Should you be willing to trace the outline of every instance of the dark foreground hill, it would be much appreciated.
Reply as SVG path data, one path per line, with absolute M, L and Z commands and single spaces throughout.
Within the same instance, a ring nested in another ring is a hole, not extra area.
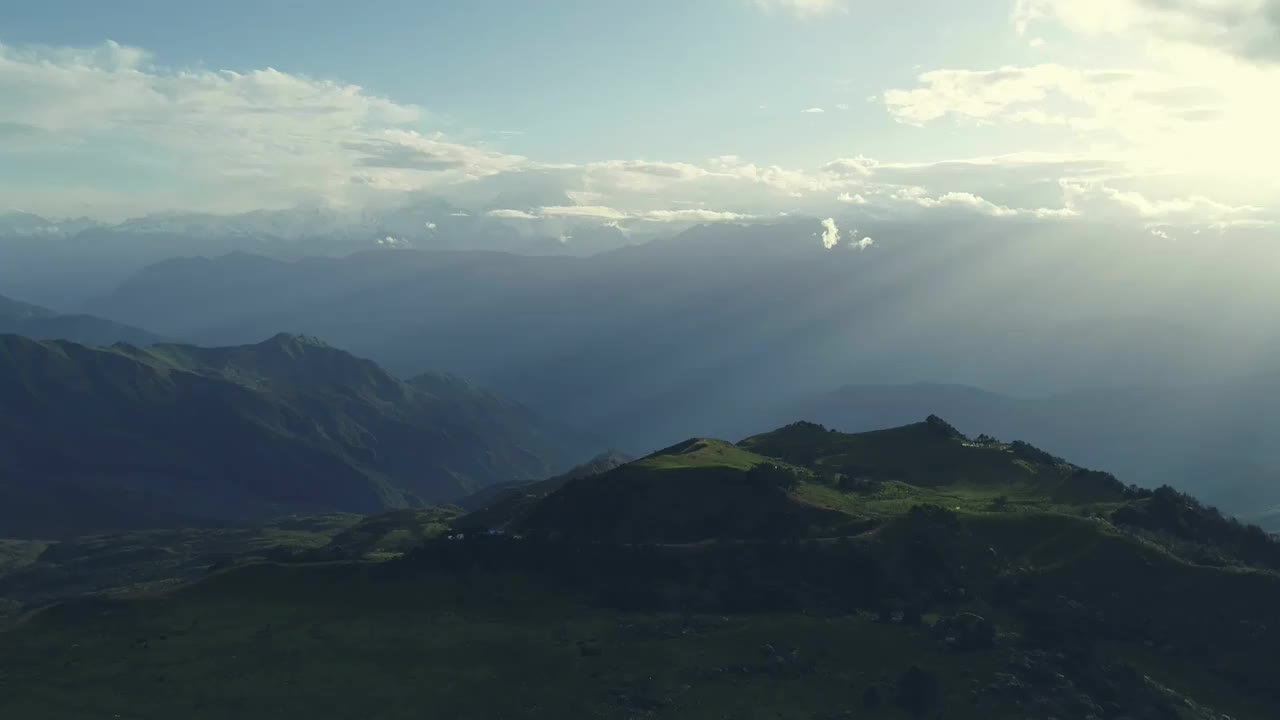
M 0 638 L 0 715 L 60 719 L 118 714 L 138 718 L 393 718 L 444 717 L 757 718 L 1264 720 L 1280 716 L 1274 670 L 1280 625 L 1280 545 L 1170 489 L 1140 490 L 1022 443 L 968 437 L 932 416 L 924 422 L 856 436 L 801 422 L 742 441 L 690 440 L 620 467 L 570 479 L 513 505 L 503 498 L 442 530 L 449 514 L 382 515 L 329 534 L 328 550 L 233 567 L 192 585 L 156 595 L 64 603 L 33 614 Z M 332 550 L 345 546 L 403 552 L 403 538 L 420 538 L 416 548 L 383 564 Z M 50 556 L 70 562 L 103 550 L 82 541 Z
M 0 338 L 0 536 L 58 537 L 95 531 L 252 521 L 295 512 L 367 512 L 451 501 L 496 482 L 546 477 L 592 451 L 585 440 L 515 404 L 448 376 L 423 376 L 403 383 L 369 362 L 305 337 L 281 335 L 254 346 L 203 348 L 179 345 L 88 347 L 67 342 L 38 342 L 14 335 Z
M 39 339 L 62 339 L 89 345 L 107 345 L 122 342 L 138 345 L 146 345 L 162 341 L 159 336 L 138 328 L 86 314 L 63 314 L 38 306 L 0 296 L 0 334 L 16 334 Z

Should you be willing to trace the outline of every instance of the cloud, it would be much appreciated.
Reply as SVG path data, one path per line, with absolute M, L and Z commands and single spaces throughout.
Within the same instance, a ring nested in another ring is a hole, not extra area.
M 820 114 L 825 112 L 824 108 L 818 107 L 811 107 L 801 111 L 802 113 L 809 114 Z
M 1062 185 L 1067 206 L 1075 211 L 1097 218 L 1135 217 L 1148 223 L 1161 225 L 1204 226 L 1218 229 L 1236 227 L 1270 227 L 1280 222 L 1280 211 L 1247 205 L 1235 205 L 1198 194 L 1168 197 L 1152 197 L 1142 191 L 1117 187 L 1104 181 L 1063 180 Z
M 822 170 L 837 176 L 844 177 L 852 176 L 867 177 L 871 175 L 879 164 L 876 160 L 859 155 L 853 158 L 842 158 L 831 161 L 822 166 Z
M 842 233 L 836 222 L 833 218 L 827 218 L 821 221 L 822 232 L 821 239 L 823 247 L 828 250 L 834 249 L 840 244 Z M 858 250 L 864 250 L 873 245 L 875 241 L 870 236 L 858 237 L 859 233 L 856 229 L 849 233 L 847 247 Z
M 560 217 L 591 218 L 607 220 L 622 220 L 628 217 L 627 213 L 609 207 L 599 206 L 548 206 L 539 209 L 538 214 L 543 217 Z
M 784 11 L 803 17 L 813 17 L 837 12 L 846 13 L 845 0 L 752 0 L 753 5 L 757 8 L 767 12 Z
M 496 209 L 486 212 L 487 217 L 505 219 L 512 219 L 533 220 L 538 219 L 538 216 L 524 211 L 513 209 Z
M 1165 43 L 1188 45 L 1258 63 L 1280 63 L 1280 0 L 1018 0 L 1012 13 L 1015 26 L 1022 35 L 1030 32 L 1033 25 L 1046 20 L 1054 21 L 1072 31 L 1088 35 L 1141 36 Z
M 753 219 L 753 216 L 739 213 L 698 209 L 682 209 L 680 210 L 659 210 L 643 212 L 638 218 L 653 222 L 700 223 L 743 221 Z
M 1280 164 L 1280 144 L 1274 143 L 1274 128 L 1280 125 L 1280 103 L 1274 102 L 1271 88 L 1280 87 L 1280 67 L 1267 69 L 1245 66 L 1227 58 L 1216 62 L 1204 57 L 1184 58 L 1169 54 L 1161 59 L 1172 64 L 1168 70 L 1112 68 L 1083 69 L 1054 64 L 1003 67 L 992 70 L 939 69 L 921 74 L 915 87 L 889 90 L 882 95 L 885 107 L 898 122 L 922 128 L 949 119 L 958 127 L 1007 126 L 1035 126 L 1050 137 L 1074 138 L 1074 146 L 1105 149 L 1110 158 L 1140 172 L 1162 171 L 1197 178 L 1207 186 L 1232 186 L 1237 193 L 1272 184 L 1273 168 Z
M 897 199 L 916 204 L 923 208 L 962 207 L 973 210 L 981 214 L 997 217 L 1011 217 L 1017 215 L 1018 211 L 1007 207 L 995 204 L 985 199 L 968 192 L 949 192 L 937 197 L 931 197 L 921 188 L 910 188 L 898 191 L 895 195 Z
M 311 202 L 346 202 L 368 190 L 418 190 L 518 167 L 525 159 L 451 141 L 443 135 L 417 130 L 431 118 L 424 109 L 373 95 L 356 85 L 314 79 L 269 68 L 245 71 L 168 68 L 156 64 L 145 50 L 108 42 L 89 48 L 0 47 L 0 126 L 57 139 L 70 158 L 90 147 L 128 147 L 120 171 L 154 175 L 157 157 L 167 166 L 185 169 L 154 194 L 169 201 L 182 192 L 190 209 L 230 210 Z
M 823 247 L 829 250 L 837 246 L 840 240 L 840 232 L 834 218 L 827 218 L 821 222 L 823 231 L 821 236 Z
M 356 164 L 362 167 L 408 169 L 429 172 L 458 170 L 467 176 L 477 176 L 496 173 L 522 166 L 527 161 L 523 157 L 508 155 L 445 140 L 441 133 L 426 136 L 410 130 L 383 130 L 377 137 L 346 143 L 345 148 L 358 153 Z
M 684 223 L 688 224 L 750 220 L 753 216 L 733 212 L 709 210 L 698 208 L 651 210 L 630 212 L 606 206 L 547 206 L 536 209 L 533 213 L 517 210 L 493 210 L 486 213 L 491 217 L 528 220 L 545 219 L 603 220 L 603 225 L 621 228 L 620 222 L 631 220 L 659 223 Z
M 542 162 L 433 130 L 429 111 L 376 96 L 357 86 L 265 69 L 237 72 L 163 67 L 141 49 L 109 43 L 90 48 L 0 48 L 0 193 L 5 202 L 52 214 L 138 214 L 159 210 L 240 211 L 305 204 L 360 209 L 438 196 L 473 216 L 544 222 L 555 234 L 577 222 L 654 230 L 665 224 L 760 221 L 785 214 L 901 220 L 950 212 L 995 218 L 1105 218 L 1125 222 L 1239 226 L 1274 219 L 1257 208 L 1276 207 L 1274 167 L 1280 166 L 1280 146 L 1272 142 L 1280 110 L 1266 90 L 1274 72 L 1213 65 L 1206 70 L 1082 69 L 1050 64 L 982 70 L 942 69 L 920 74 L 915 84 L 875 96 L 897 121 L 911 125 L 1035 125 L 1085 139 L 1080 153 L 1018 153 L 926 163 L 888 163 L 848 150 L 848 155 L 810 166 L 759 164 L 744 157 L 611 159 L 581 163 Z M 128 184 L 107 183 L 71 169 L 43 184 L 14 172 L 13 167 L 78 167 L 82 157 L 110 156 L 114 172 L 132 178 Z
M 1008 66 L 993 70 L 940 69 L 920 74 L 917 88 L 889 90 L 882 95 L 885 107 L 897 121 L 919 127 L 946 117 L 977 124 L 1022 124 L 1060 126 L 1079 131 L 1116 131 L 1137 135 L 1178 129 L 1184 122 L 1170 114 L 1170 108 L 1212 107 L 1223 101 L 1212 87 L 1189 85 L 1181 78 L 1168 74 L 1124 69 L 1083 70 L 1052 63 L 1025 67 Z
M 971 192 L 947 192 L 937 196 L 932 196 L 922 187 L 907 187 L 894 192 L 894 199 L 928 209 L 962 209 L 970 212 L 995 218 L 1034 217 L 1040 219 L 1069 218 L 1077 216 L 1077 212 L 1072 207 L 1019 209 L 998 204 Z
M 493 207 L 497 196 L 528 198 L 562 196 L 573 201 L 538 205 L 535 201 L 505 206 L 522 208 L 516 218 L 617 224 L 634 227 L 661 223 L 760 222 L 787 214 L 822 218 L 852 211 L 878 221 L 908 222 L 915 218 L 959 216 L 1063 222 L 1098 219 L 1141 226 L 1152 221 L 1138 203 L 1086 201 L 1073 188 L 1102 183 L 1128 191 L 1140 190 L 1152 197 L 1186 198 L 1206 194 L 1196 189 L 1198 178 L 1163 173 L 1145 174 L 1107 154 L 1065 154 L 1025 152 L 927 163 L 887 163 L 860 155 L 832 160 L 809 169 L 757 165 L 735 156 L 721 156 L 700 164 L 616 162 L 560 166 L 556 169 L 498 174 L 462 187 L 478 190 L 493 184 L 488 195 L 475 196 L 476 205 Z M 1221 209 L 1207 203 L 1189 203 L 1176 222 L 1198 224 L 1221 222 Z M 519 178 L 519 192 L 512 196 L 506 182 Z M 529 185 L 536 178 L 546 185 Z

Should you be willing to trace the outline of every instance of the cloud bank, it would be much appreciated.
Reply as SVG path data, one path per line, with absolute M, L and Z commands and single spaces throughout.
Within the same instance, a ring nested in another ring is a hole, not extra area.
M 1228 82 L 1203 73 L 1117 67 L 1085 69 L 1057 63 L 984 69 L 938 69 L 921 72 L 912 87 L 890 88 L 878 97 L 886 113 L 910 132 L 926 132 L 937 125 L 1037 127 L 1086 138 L 1088 150 L 1074 153 L 1030 152 L 903 164 L 862 154 L 856 144 L 840 156 L 805 168 L 761 163 L 734 154 L 702 159 L 611 159 L 579 163 L 549 163 L 444 132 L 429 110 L 375 95 L 357 86 L 268 69 L 238 72 L 160 66 L 147 51 L 110 42 L 89 48 L 0 47 L 0 184 L 6 204 L 52 216 L 135 214 L 159 211 L 239 212 L 310 204 L 355 209 L 440 197 L 454 203 L 456 213 L 517 223 L 613 225 L 624 230 L 724 222 L 756 222 L 796 213 L 831 220 L 822 232 L 824 246 L 839 245 L 838 219 L 889 221 L 967 216 L 999 221 L 1067 222 L 1081 220 L 1205 228 L 1260 227 L 1276 221 L 1273 168 L 1280 163 L 1280 145 L 1269 141 L 1280 124 L 1280 106 L 1257 88 L 1278 77 L 1272 69 L 1241 70 Z M 1053 3 L 1020 2 L 1014 18 L 1022 29 L 1052 22 L 1084 32 L 1159 32 L 1147 3 L 1131 1 L 1135 14 L 1101 20 Z M 9 168 L 41 164 L 76 166 L 84 175 L 42 184 Z M 121 166 L 95 168 L 85 158 L 101 147 L 123 148 Z M 839 3 L 768 3 L 806 14 L 839 10 Z M 1223 62 L 1242 63 L 1247 42 L 1222 40 Z M 1267 174 L 1255 177 L 1237 171 L 1246 166 Z

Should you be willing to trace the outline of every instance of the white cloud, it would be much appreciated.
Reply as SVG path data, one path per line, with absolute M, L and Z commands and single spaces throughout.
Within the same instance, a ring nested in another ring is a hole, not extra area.
M 361 167 L 413 170 L 428 172 L 455 171 L 466 178 L 494 174 L 522 166 L 527 161 L 523 157 L 508 155 L 445 140 L 442 134 L 423 135 L 415 131 L 388 129 L 364 140 L 347 142 L 344 147 L 357 153 L 356 164 Z
M 947 192 L 937 196 L 932 196 L 922 187 L 907 187 L 894 192 L 894 199 L 928 209 L 951 208 L 959 208 L 979 214 L 997 218 L 1004 218 L 1020 216 L 1029 216 L 1041 219 L 1068 218 L 1078 215 L 1072 207 L 1019 209 L 998 204 L 970 192 Z
M 1275 219 L 1259 208 L 1276 207 L 1274 167 L 1280 166 L 1280 145 L 1271 141 L 1280 122 L 1280 105 L 1264 90 L 1274 71 L 1212 64 L 1203 70 L 1082 69 L 1053 64 L 974 71 L 945 69 L 921 74 L 917 85 L 876 95 L 902 123 L 925 126 L 952 119 L 964 124 L 1041 126 L 1086 138 L 1080 153 L 1018 153 L 948 162 L 884 163 L 849 150 L 848 155 L 809 167 L 762 165 L 732 154 L 694 162 L 672 159 L 607 160 L 580 164 L 539 162 L 429 130 L 432 119 L 424 109 L 372 95 L 360 87 L 264 69 L 237 73 L 159 67 L 145 51 L 110 43 L 94 48 L 0 48 L 0 130 L 21 127 L 23 147 L 33 137 L 58 139 L 51 151 L 63 165 L 88 145 L 121 147 L 122 174 L 146 163 L 163 164 L 174 180 L 143 191 L 68 180 L 56 186 L 0 185 L 6 203 L 87 213 L 168 210 L 233 211 L 310 204 L 374 205 L 438 194 L 471 214 L 495 218 L 544 222 L 556 233 L 575 223 L 645 226 L 761 220 L 786 213 L 821 218 L 845 212 L 878 219 L 954 211 L 998 218 L 1109 218 L 1139 223 L 1241 226 Z M 0 144 L 0 166 L 9 160 L 10 144 Z
M 827 163 L 821 168 L 827 172 L 842 177 L 854 176 L 867 177 L 871 175 L 879 164 L 876 160 L 860 155 L 853 158 L 840 158 Z
M 920 74 L 917 88 L 888 90 L 883 96 L 885 106 L 899 122 L 921 126 L 948 116 L 978 124 L 1015 123 L 1062 126 L 1082 131 L 1115 130 L 1135 134 L 1145 134 L 1197 121 L 1176 111 L 1212 108 L 1221 103 L 1221 97 L 1212 86 L 1188 85 L 1184 79 L 1162 73 L 1121 69 L 1085 70 L 1054 64 L 1021 67 L 1008 66 L 993 70 L 936 70 Z
M 825 112 L 824 108 L 818 107 L 811 107 L 801 111 L 802 113 L 809 114 L 820 114 Z
M 845 0 L 751 0 L 755 7 L 767 11 L 787 11 L 803 17 L 819 16 L 835 12 L 847 12 L 845 5 Z
M 508 170 L 522 164 L 525 159 L 455 142 L 437 133 L 421 133 L 415 128 L 430 119 L 424 109 L 372 95 L 359 86 L 304 77 L 268 68 L 243 72 L 175 69 L 156 65 L 146 51 L 109 42 L 93 48 L 0 47 L 0 126 L 22 128 L 41 137 L 56 137 L 69 153 L 81 152 L 86 145 L 131 147 L 122 162 L 143 167 L 155 157 L 163 157 L 165 165 L 185 168 L 174 187 L 164 188 L 166 202 L 185 190 L 184 204 L 191 209 L 231 210 L 319 201 L 344 202 L 367 190 L 416 190 Z
M 752 219 L 752 216 L 738 213 L 700 209 L 683 209 L 679 210 L 658 210 L 645 212 L 638 217 L 641 219 L 654 222 L 698 223 L 743 221 Z
M 836 109 L 843 111 L 846 111 L 850 109 L 849 105 L 845 103 L 839 103 L 835 105 Z
M 1134 217 L 1152 223 L 1191 226 L 1201 225 L 1216 228 L 1241 227 L 1264 227 L 1274 225 L 1280 217 L 1280 210 L 1243 205 L 1234 205 L 1198 194 L 1154 198 L 1138 190 L 1119 188 L 1102 181 L 1062 180 L 1064 195 L 1068 207 L 1096 218 Z
M 937 197 L 930 197 L 923 188 L 906 188 L 895 193 L 895 198 L 907 202 L 913 203 L 924 208 L 939 208 L 951 206 L 958 206 L 973 210 L 981 214 L 997 217 L 1010 217 L 1018 214 L 1016 210 L 1003 206 L 997 205 L 985 199 L 968 192 L 949 192 Z
M 827 218 L 821 222 L 823 231 L 821 236 L 823 247 L 829 250 L 837 246 L 840 240 L 840 232 L 834 218 Z
M 627 213 L 606 206 L 547 206 L 539 209 L 538 214 L 543 217 L 559 217 L 592 218 L 606 220 L 622 220 L 628 217 Z
M 505 219 L 514 219 L 531 220 L 538 219 L 538 216 L 524 211 L 513 209 L 496 209 L 486 212 L 487 217 Z
M 999 219 L 1014 218 L 1061 221 L 1100 219 L 1140 226 L 1151 221 L 1149 207 L 1113 198 L 1088 201 L 1075 189 L 1108 182 L 1126 192 L 1142 188 L 1151 197 L 1189 198 L 1196 195 L 1194 178 L 1141 173 L 1108 155 L 1025 152 L 932 163 L 884 163 L 861 155 L 835 159 L 811 169 L 759 166 L 735 156 L 715 157 L 704 164 L 615 162 L 559 167 L 552 173 L 518 172 L 526 181 L 540 177 L 548 184 L 540 190 L 526 184 L 517 185 L 533 197 L 566 196 L 576 202 L 521 209 L 507 217 L 584 222 L 603 224 L 738 222 L 763 221 L 770 217 L 801 214 L 824 218 L 845 210 L 884 220 L 904 221 L 912 217 L 951 213 Z M 1222 222 L 1222 209 L 1204 202 L 1187 202 L 1176 219 L 1177 223 L 1208 224 Z M 516 175 L 498 174 L 489 179 L 500 183 L 491 192 L 496 195 L 507 191 L 502 183 Z M 1158 185 L 1166 190 L 1152 195 Z
M 997 125 L 1037 126 L 1075 139 L 1074 146 L 1104 149 L 1112 159 L 1141 172 L 1160 171 L 1198 178 L 1208 187 L 1225 187 L 1242 194 L 1256 193 L 1263 187 L 1277 188 L 1273 168 L 1280 164 L 1280 143 L 1274 142 L 1274 128 L 1280 125 L 1280 103 L 1275 102 L 1272 89 L 1280 86 L 1280 68 L 1269 69 L 1250 66 L 1225 57 L 1167 54 L 1159 56 L 1169 69 L 1084 69 L 1053 64 L 983 70 L 942 69 L 921 74 L 915 88 L 888 90 L 883 96 L 886 109 L 901 123 L 922 127 L 950 118 L 962 127 Z
M 1013 16 L 1018 32 L 1025 34 L 1038 22 L 1052 19 L 1072 31 L 1090 35 L 1140 36 L 1162 43 L 1194 46 L 1259 63 L 1280 63 L 1280 0 L 1017 0 Z
M 831 250 L 839 246 L 842 236 L 842 232 L 833 218 L 827 218 L 821 221 L 822 232 L 821 237 L 822 244 L 825 249 Z M 846 246 L 851 249 L 864 250 L 874 245 L 874 240 L 868 236 L 858 237 L 859 231 L 855 229 L 847 233 L 848 239 Z
M 621 222 L 632 220 L 659 223 L 683 223 L 687 224 L 751 220 L 753 216 L 740 213 L 694 208 L 628 211 L 606 206 L 544 206 L 531 213 L 519 210 L 504 209 L 488 211 L 487 215 L 496 218 L 529 220 L 548 219 L 597 220 L 603 225 L 622 229 Z

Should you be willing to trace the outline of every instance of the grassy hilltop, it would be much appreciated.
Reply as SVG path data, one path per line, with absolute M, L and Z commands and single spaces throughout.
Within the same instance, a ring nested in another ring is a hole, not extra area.
M 458 717 L 745 718 L 1270 718 L 1280 707 L 1272 675 L 1280 625 L 1280 551 L 1272 539 L 1170 490 L 1140 490 L 1022 444 L 964 437 L 938 418 L 900 428 L 851 436 L 802 422 L 737 443 L 698 438 L 604 471 L 510 489 L 470 515 L 376 516 L 290 552 L 214 568 L 208 578 L 161 592 L 66 602 L 28 616 L 0 645 L 0 713 L 13 717 L 380 718 Z M 9 566 L 43 562 L 50 548 L 9 548 Z

